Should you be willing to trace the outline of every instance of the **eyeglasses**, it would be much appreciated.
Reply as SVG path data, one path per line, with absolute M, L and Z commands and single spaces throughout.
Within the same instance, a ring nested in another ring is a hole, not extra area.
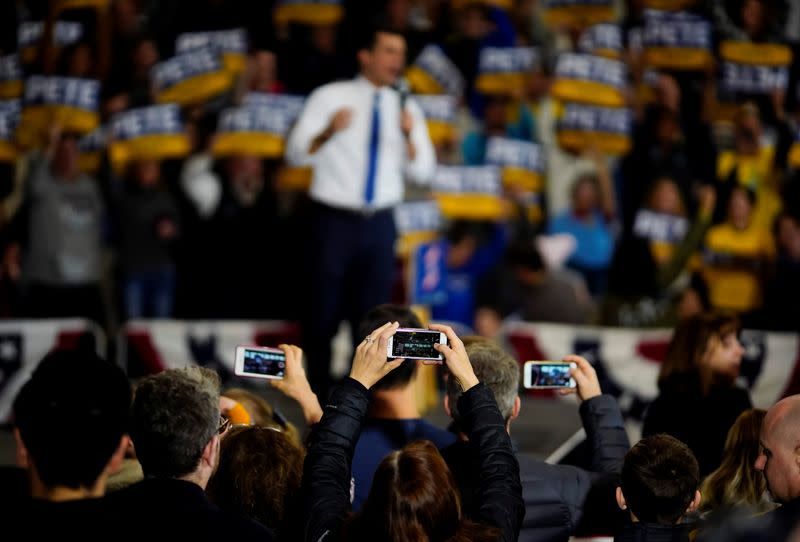
M 228 428 L 229 428 L 231 423 L 229 419 L 223 415 L 220 415 L 219 425 L 217 430 L 219 435 L 221 435 L 226 432 Z

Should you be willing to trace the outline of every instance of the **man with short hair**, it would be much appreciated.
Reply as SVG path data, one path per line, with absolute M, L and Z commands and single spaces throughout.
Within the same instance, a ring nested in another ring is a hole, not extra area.
M 114 520 L 104 500 L 107 480 L 120 466 L 128 445 L 127 419 L 130 402 L 130 388 L 126 377 L 118 367 L 99 358 L 91 351 L 69 350 L 51 353 L 42 361 L 15 398 L 13 408 L 18 464 L 27 470 L 31 500 L 22 495 L 11 503 L 11 512 L 8 517 L 24 526 L 26 538 L 40 540 L 54 536 L 96 540 L 106 537 Z M 4 512 L 10 511 L 3 505 Z
M 405 179 L 426 184 L 434 172 L 435 156 L 421 108 L 405 93 L 393 89 L 405 67 L 406 42 L 402 34 L 389 27 L 374 27 L 367 32 L 358 52 L 360 75 L 353 80 L 330 83 L 315 90 L 309 97 L 287 141 L 286 158 L 292 165 L 313 166 L 313 178 L 309 193 L 312 203 L 308 222 L 310 237 L 307 243 L 309 254 L 308 304 L 303 316 L 304 347 L 309 361 L 309 379 L 314 390 L 323 397 L 330 382 L 331 341 L 343 320 L 348 320 L 354 333 L 368 309 L 390 300 L 394 269 L 394 247 L 396 235 L 392 208 L 403 201 Z M 364 338 L 354 336 L 354 345 Z
M 433 425 L 422 418 L 417 407 L 414 383 L 418 365 L 417 360 L 406 360 L 402 365 L 384 377 L 372 387 L 368 417 L 364 423 L 355 450 L 352 469 L 354 481 L 353 511 L 359 510 L 369 493 L 375 471 L 385 456 L 415 440 L 431 440 L 440 450 L 455 442 L 456 438 L 452 433 Z M 367 336 L 375 329 L 388 322 L 398 321 L 401 328 L 422 328 L 419 318 L 406 306 L 385 304 L 374 308 L 367 314 L 360 327 L 360 336 Z
M 577 383 L 577 394 L 582 401 L 580 412 L 592 454 L 591 471 L 567 465 L 552 465 L 517 452 L 526 510 L 526 514 L 519 537 L 519 541 L 566 541 L 576 530 L 592 535 L 614 532 L 621 518 L 611 505 L 623 458 L 630 446 L 619 407 L 612 396 L 602 395 L 595 371 L 584 358 L 569 355 L 564 361 L 576 363 L 578 367 L 571 372 Z M 478 337 L 463 340 L 477 378 L 492 390 L 510 433 L 512 421 L 519 416 L 521 405 L 519 395 L 519 367 L 517 362 L 495 343 Z M 477 467 L 466 462 L 468 442 L 464 434 L 459 433 L 460 441 L 441 451 L 461 490 L 465 515 L 474 516 L 479 481 L 475 475 Z M 460 417 L 456 404 L 462 392 L 456 382 L 449 378 L 444 406 L 458 427 Z
M 251 520 L 228 514 L 209 502 L 204 490 L 218 462 L 220 439 L 229 423 L 220 414 L 220 380 L 216 373 L 206 368 L 188 367 L 181 369 L 172 369 L 143 379 L 136 387 L 131 411 L 130 434 L 145 476 L 143 481 L 110 496 L 115 508 L 128 520 L 125 534 L 140 541 L 155 535 L 160 539 L 209 540 L 233 539 L 240 540 L 275 540 L 275 534 Z
M 616 498 L 619 508 L 629 512 L 631 521 L 615 537 L 616 542 L 640 542 L 669 540 L 675 542 L 688 541 L 691 524 L 682 522 L 685 516 L 695 511 L 700 503 L 701 495 L 698 489 L 700 484 L 700 471 L 698 463 L 690 449 L 683 443 L 671 436 L 661 434 L 644 438 L 631 449 L 626 456 L 622 470 L 620 487 L 616 489 Z

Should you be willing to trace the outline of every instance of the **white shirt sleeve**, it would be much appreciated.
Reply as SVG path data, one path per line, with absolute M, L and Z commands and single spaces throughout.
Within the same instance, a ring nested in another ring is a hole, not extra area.
M 308 152 L 314 138 L 320 134 L 328 125 L 332 113 L 331 108 L 330 89 L 320 88 L 315 91 L 309 96 L 304 107 L 287 140 L 285 158 L 288 163 L 293 166 L 314 166 L 314 156 Z
M 409 160 L 405 167 L 405 172 L 409 180 L 417 184 L 428 184 L 433 176 L 436 165 L 436 160 L 435 151 L 431 141 L 423 112 L 420 108 L 413 100 L 409 100 L 406 106 L 411 114 L 413 121 L 413 125 L 411 133 L 411 140 L 415 148 L 416 154 L 414 161 Z

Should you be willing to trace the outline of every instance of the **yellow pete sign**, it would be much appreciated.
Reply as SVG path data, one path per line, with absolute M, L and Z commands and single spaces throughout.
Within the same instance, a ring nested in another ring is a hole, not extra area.
M 398 238 L 396 248 L 396 254 L 401 257 L 407 257 L 422 243 L 430 242 L 438 237 L 442 224 L 442 217 L 438 202 L 434 200 L 421 200 L 423 201 L 404 202 L 394 208 L 394 217 Z
M 338 23 L 343 17 L 344 11 L 340 0 L 281 0 L 274 12 L 274 19 L 277 24 L 297 23 L 309 25 L 329 25 Z
M 428 44 L 420 53 L 413 63 L 407 70 L 405 75 L 413 92 L 419 94 L 432 94 L 437 95 L 446 94 L 459 98 L 463 95 L 465 84 L 464 78 L 460 71 L 439 46 L 434 44 Z
M 712 45 L 711 24 L 701 17 L 685 12 L 669 12 L 654 10 L 646 10 L 644 27 L 642 33 L 642 43 L 644 50 L 644 60 L 647 65 L 654 68 L 692 71 L 706 69 L 713 60 L 711 49 Z
M 14 162 L 17 157 L 17 150 L 15 142 L 15 135 L 16 125 L 19 118 L 19 101 L 8 101 L 6 102 L 0 102 L 0 162 Z
M 502 95 L 517 95 L 524 89 L 525 78 L 539 63 L 539 57 L 537 49 L 530 47 L 484 47 L 480 53 L 477 78 L 475 84 L 477 90 L 485 94 Z
M 42 143 L 42 137 L 53 123 L 59 124 L 63 131 L 85 134 L 94 130 L 99 124 L 99 116 L 98 112 L 100 83 L 95 80 L 61 77 L 51 77 L 37 75 L 29 77 L 26 81 L 21 119 L 17 129 L 17 138 L 20 145 L 26 148 L 32 147 Z
M 578 43 L 578 48 L 581 52 L 603 57 L 614 60 L 620 60 L 623 48 L 622 29 L 618 24 L 612 23 L 599 23 L 586 29 L 581 36 Z
M 113 118 L 111 124 L 113 139 L 109 149 L 109 155 L 113 166 L 119 171 L 132 160 L 182 158 L 192 150 L 181 119 L 179 107 L 173 103 L 134 109 L 123 112 Z
M 500 169 L 494 166 L 447 166 L 439 165 L 432 181 L 432 190 L 444 217 L 451 219 L 482 220 L 502 220 L 508 215 L 508 208 L 502 197 L 502 185 Z
M 291 112 L 281 108 L 262 105 L 249 105 L 225 110 L 221 115 L 216 136 L 212 145 L 212 153 L 219 158 L 238 154 L 257 156 L 264 158 L 279 158 L 283 155 L 285 143 L 284 139 L 293 121 Z
M 414 100 L 420 107 L 423 112 L 431 141 L 435 145 L 455 142 L 458 137 L 456 126 L 456 99 L 448 95 L 415 95 Z
M 23 64 L 29 64 L 35 61 L 39 51 L 40 43 L 43 37 L 45 24 L 43 21 L 23 21 L 18 27 L 17 42 L 20 59 Z M 83 27 L 82 23 L 75 21 L 56 21 L 53 26 L 52 37 L 52 44 L 57 48 L 61 48 L 75 43 L 83 37 Z
M 507 11 L 512 9 L 514 4 L 514 0 L 452 0 L 451 5 L 454 10 L 461 9 L 471 4 L 481 4 L 492 7 L 496 7 Z
M 202 49 L 182 54 L 155 65 L 151 72 L 153 83 L 156 90 L 157 102 L 162 103 L 176 103 L 182 105 L 192 105 L 201 103 L 228 90 L 233 84 L 232 73 L 225 69 L 221 62 L 219 53 L 210 49 Z
M 17 53 L 4 56 L 0 57 L 0 100 L 6 100 L 20 97 L 23 92 L 23 74 Z
M 624 62 L 587 54 L 571 53 L 562 53 L 558 58 L 555 73 L 556 80 L 552 88 L 553 96 L 564 101 L 579 102 L 611 107 L 619 107 L 625 104 L 624 90 L 626 85 L 627 71 Z
M 544 18 L 549 27 L 571 26 L 576 27 L 585 27 L 604 22 L 609 22 L 615 19 L 613 0 L 544 0 Z
M 208 49 L 219 52 L 222 56 L 225 69 L 233 73 L 240 73 L 245 67 L 248 46 L 247 31 L 242 28 L 207 32 L 192 32 L 179 35 L 176 41 L 176 53 L 181 54 L 204 49 Z
M 563 104 L 560 109 L 556 126 L 558 143 L 561 147 L 572 152 L 580 152 L 589 147 L 594 147 L 603 152 L 613 155 L 621 155 L 627 153 L 631 148 L 630 134 L 632 119 L 631 111 L 626 108 L 609 108 L 573 103 Z

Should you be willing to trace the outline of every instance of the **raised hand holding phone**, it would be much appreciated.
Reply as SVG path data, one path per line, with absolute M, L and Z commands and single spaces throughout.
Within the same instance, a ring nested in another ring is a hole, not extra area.
M 318 422 L 322 416 L 322 409 L 316 395 L 310 387 L 302 362 L 303 352 L 298 346 L 282 344 L 278 346 L 286 355 L 286 367 L 284 379 L 270 381 L 271 386 L 290 398 L 295 400 L 301 406 L 307 425 L 312 425 Z
M 452 376 L 456 378 L 463 391 L 465 392 L 479 383 L 470 362 L 465 348 L 463 343 L 450 326 L 438 324 L 432 324 L 428 328 L 444 333 L 448 340 L 448 344 L 436 344 L 435 349 L 443 355 L 447 366 Z
M 388 360 L 387 351 L 388 339 L 394 335 L 399 326 L 398 322 L 384 324 L 372 332 L 357 347 L 351 370 L 350 377 L 356 380 L 369 389 L 384 376 L 401 365 L 404 359 Z
M 569 355 L 562 359 L 565 362 L 575 363 L 575 367 L 570 372 L 577 385 L 576 388 L 559 390 L 560 395 L 566 395 L 576 393 L 581 401 L 585 401 L 598 396 L 602 394 L 602 392 L 596 372 L 590 363 L 585 358 L 575 355 Z

